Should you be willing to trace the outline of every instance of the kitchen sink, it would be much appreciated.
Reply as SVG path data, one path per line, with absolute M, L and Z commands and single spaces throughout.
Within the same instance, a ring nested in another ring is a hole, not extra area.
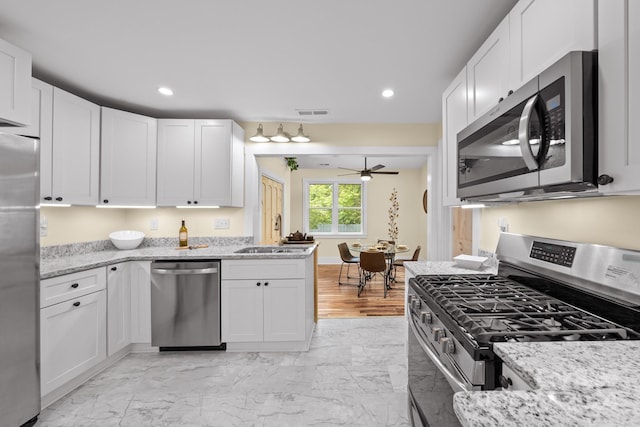
M 246 247 L 235 251 L 234 253 L 243 254 L 254 254 L 252 253 L 261 254 L 291 253 L 294 254 L 299 253 L 303 253 L 307 251 L 308 247 L 297 247 L 293 248 L 278 246 L 252 246 L 250 247 Z

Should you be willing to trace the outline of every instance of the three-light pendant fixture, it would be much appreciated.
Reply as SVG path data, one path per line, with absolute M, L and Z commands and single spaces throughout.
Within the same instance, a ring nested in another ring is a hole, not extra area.
M 262 124 L 259 124 L 257 131 L 255 135 L 249 138 L 252 142 L 291 142 L 289 141 L 298 142 L 311 142 L 310 138 L 304 134 L 302 123 L 298 129 L 298 133 L 294 136 L 290 136 L 290 134 L 284 131 L 283 124 L 280 124 L 275 135 L 271 136 L 266 136 L 263 132 L 263 128 Z

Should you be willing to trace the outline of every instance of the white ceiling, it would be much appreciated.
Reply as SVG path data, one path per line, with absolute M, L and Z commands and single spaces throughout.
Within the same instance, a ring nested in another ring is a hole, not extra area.
M 441 121 L 441 93 L 472 54 L 513 5 L 515 0 L 199 0 L 0 0 L 0 37 L 31 52 L 35 76 L 104 105 L 160 117 L 230 118 L 239 121 L 278 121 L 312 123 L 436 123 Z M 296 109 L 328 109 L 329 115 L 300 118 Z M 167 99 L 155 91 L 161 84 L 173 88 L 175 96 Z M 392 99 L 381 99 L 381 90 L 390 87 L 397 93 Z

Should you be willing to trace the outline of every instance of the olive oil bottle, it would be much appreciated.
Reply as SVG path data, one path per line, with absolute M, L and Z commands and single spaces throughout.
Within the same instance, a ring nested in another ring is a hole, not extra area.
M 181 226 L 179 230 L 179 245 L 180 247 L 184 247 L 188 246 L 188 232 L 187 228 L 185 224 L 185 220 L 182 220 L 182 222 Z

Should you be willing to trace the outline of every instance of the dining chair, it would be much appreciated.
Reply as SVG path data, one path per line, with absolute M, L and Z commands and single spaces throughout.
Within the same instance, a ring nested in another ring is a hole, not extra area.
M 358 298 L 369 280 L 370 282 L 376 273 L 382 274 L 384 281 L 384 298 L 386 298 L 389 285 L 388 281 L 389 277 L 388 272 L 388 268 L 384 252 L 373 252 L 365 251 L 360 253 L 360 269 L 362 272 L 359 283 L 358 290 Z
M 394 260 L 393 265 L 392 280 L 395 281 L 397 267 L 404 267 L 404 262 L 411 261 L 418 261 L 419 255 L 421 250 L 421 246 L 419 244 L 414 251 L 414 252 L 411 258 L 405 259 L 407 258 L 401 258 Z
M 341 282 L 341 277 L 342 271 L 344 264 L 347 264 L 347 280 L 351 278 L 349 275 L 350 264 L 360 264 L 360 258 L 353 255 L 350 251 L 346 242 L 343 242 L 338 244 L 339 251 L 342 262 L 339 274 L 338 282 L 339 286 L 345 284 L 350 284 Z M 360 282 L 360 277 L 361 277 L 359 265 L 358 266 L 358 285 Z

